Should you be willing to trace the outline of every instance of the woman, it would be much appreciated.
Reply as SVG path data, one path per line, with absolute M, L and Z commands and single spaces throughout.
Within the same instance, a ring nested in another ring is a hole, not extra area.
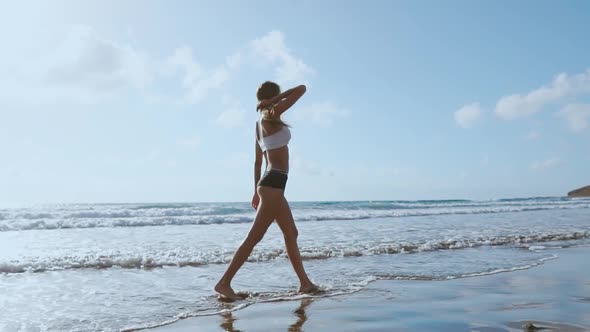
M 225 273 L 215 287 L 216 291 L 223 297 L 230 300 L 242 299 L 234 291 L 231 286 L 232 279 L 251 253 L 254 247 L 263 237 L 271 223 L 276 220 L 284 236 L 288 256 L 295 271 L 300 281 L 299 291 L 305 293 L 317 292 L 317 288 L 309 279 L 304 269 L 297 242 L 298 232 L 289 206 L 284 194 L 289 166 L 289 154 L 287 145 L 291 137 L 289 127 L 280 118 L 281 114 L 288 110 L 306 92 L 306 87 L 301 85 L 281 93 L 280 88 L 276 83 L 267 81 L 260 86 L 257 92 L 258 105 L 256 110 L 260 112 L 260 118 L 256 125 L 256 157 L 254 174 L 255 180 L 254 194 L 252 200 L 252 207 L 257 210 L 254 222 L 246 238 L 237 250 Z M 266 161 L 267 168 L 264 174 L 260 179 L 263 154 Z

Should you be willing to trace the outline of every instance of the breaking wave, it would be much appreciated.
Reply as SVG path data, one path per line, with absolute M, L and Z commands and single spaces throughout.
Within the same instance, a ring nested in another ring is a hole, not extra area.
M 156 204 L 144 205 L 122 204 L 100 205 L 77 205 L 27 209 L 8 209 L 0 210 L 0 231 L 39 230 L 54 229 L 116 227 L 132 227 L 174 225 L 200 225 L 253 222 L 254 212 L 247 203 L 213 203 L 187 204 Z M 452 200 L 448 201 L 388 201 L 366 202 L 297 202 L 291 204 L 296 221 L 352 220 L 378 218 L 388 218 L 462 214 L 483 214 L 517 212 L 564 209 L 583 209 L 590 208 L 590 200 L 584 199 L 550 198 L 537 198 L 533 199 L 523 199 L 480 201 Z
M 22 261 L 0 262 L 0 273 L 42 272 L 55 270 L 120 268 L 131 269 L 144 269 L 170 267 L 201 266 L 211 264 L 223 264 L 228 263 L 232 256 L 232 252 L 222 251 L 198 252 L 176 251 L 167 251 L 149 255 L 109 255 L 65 256 L 50 258 L 27 258 Z M 470 239 L 451 239 L 439 241 L 429 241 L 417 243 L 361 244 L 337 246 L 301 248 L 301 255 L 304 260 L 326 259 L 348 257 L 383 255 L 475 248 L 483 246 L 512 246 L 524 248 L 537 247 L 532 244 L 560 241 L 580 240 L 590 238 L 590 231 L 580 231 L 578 232 L 533 234 L 525 235 L 515 235 L 488 237 L 482 237 Z M 287 254 L 284 249 L 254 251 L 248 260 L 252 262 L 263 262 L 278 259 L 287 259 Z

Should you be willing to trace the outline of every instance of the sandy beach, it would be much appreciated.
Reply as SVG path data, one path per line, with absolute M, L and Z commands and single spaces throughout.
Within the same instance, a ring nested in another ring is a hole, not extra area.
M 590 246 L 547 251 L 558 257 L 532 269 L 512 272 L 442 281 L 401 280 L 397 281 L 386 280 L 373 282 L 360 291 L 352 294 L 322 298 L 308 298 L 292 301 L 253 304 L 242 310 L 231 311 L 234 305 L 228 305 L 226 313 L 210 316 L 189 318 L 152 330 L 157 332 L 234 331 L 486 331 L 590 331 Z

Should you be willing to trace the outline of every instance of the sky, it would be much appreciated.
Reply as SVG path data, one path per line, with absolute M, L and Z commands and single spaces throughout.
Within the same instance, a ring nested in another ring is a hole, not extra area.
M 590 184 L 590 101 L 590 2 L 586 1 L 320 1 L 302 0 L 266 1 L 35 1 L 3 2 L 0 20 L 0 204 L 143 202 L 248 202 L 253 194 L 256 88 L 265 80 L 275 80 L 284 89 L 306 83 L 307 93 L 283 117 L 292 126 L 291 167 L 285 196 L 291 201 L 338 200 L 492 199 L 509 197 L 560 196 L 577 187 Z

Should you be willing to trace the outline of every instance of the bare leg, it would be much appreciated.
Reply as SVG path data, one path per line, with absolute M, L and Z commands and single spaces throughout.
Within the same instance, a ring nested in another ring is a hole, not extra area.
M 233 258 L 224 274 L 214 289 L 223 296 L 231 300 L 240 299 L 242 298 L 236 294 L 231 287 L 231 281 L 239 269 L 247 259 L 251 253 L 255 245 L 260 241 L 275 218 L 277 214 L 279 205 L 283 196 L 283 191 L 279 189 L 264 187 L 257 188 L 261 199 L 257 211 L 256 216 L 251 229 L 244 241 L 236 251 Z
M 291 263 L 300 281 L 300 291 L 306 293 L 316 291 L 317 288 L 310 280 L 304 269 L 300 253 L 297 242 L 298 232 L 292 214 L 291 210 L 286 199 L 283 197 L 276 220 L 284 236 L 287 253 Z

